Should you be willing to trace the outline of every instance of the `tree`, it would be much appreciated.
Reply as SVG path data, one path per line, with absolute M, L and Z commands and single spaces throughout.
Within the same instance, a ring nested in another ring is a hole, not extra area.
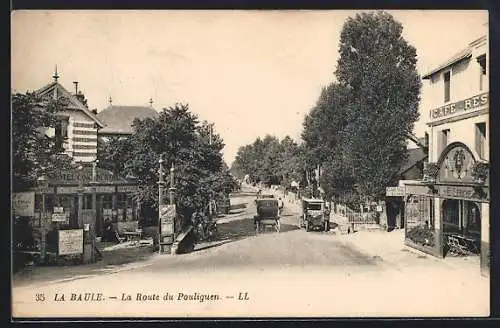
M 321 125 L 322 119 L 331 129 L 333 124 L 334 138 L 326 137 L 330 142 L 323 142 L 328 147 L 332 147 L 341 156 L 327 156 L 329 164 L 325 171 L 324 181 L 330 184 L 352 184 L 353 191 L 365 198 L 378 198 L 384 194 L 386 186 L 393 184 L 399 178 L 397 174 L 407 155 L 406 144 L 406 137 L 413 129 L 414 124 L 419 115 L 418 110 L 419 95 L 421 84 L 416 68 L 416 50 L 402 38 L 403 26 L 389 14 L 384 12 L 359 13 L 353 18 L 349 18 L 344 25 L 340 40 L 340 56 L 335 74 L 339 84 L 335 89 L 333 101 L 337 98 L 347 100 L 346 104 L 337 101 L 335 112 L 345 119 L 331 121 L 321 109 L 320 100 L 315 111 L 304 125 L 310 126 L 306 139 L 321 143 L 328 129 Z M 346 96 L 334 96 L 340 93 Z
M 177 104 L 163 110 L 157 118 L 136 119 L 133 123 L 134 133 L 127 139 L 113 140 L 106 145 L 107 152 L 103 157 L 111 161 L 120 160 L 123 164 L 118 165 L 117 169 L 122 176 L 134 176 L 140 190 L 133 196 L 143 204 L 157 210 L 159 202 L 158 197 L 159 163 L 160 158 L 164 159 L 166 189 L 170 188 L 170 166 L 174 167 L 174 180 L 176 191 L 176 204 L 180 215 L 185 219 L 186 224 L 194 211 L 205 211 L 211 199 L 221 198 L 228 188 L 232 188 L 232 179 L 223 163 L 221 151 L 224 146 L 222 138 L 213 131 L 213 124 L 206 122 L 199 123 L 197 116 L 190 112 L 188 104 Z
M 41 98 L 35 93 L 29 93 L 23 94 L 17 93 L 12 96 L 12 152 L 13 184 L 14 190 L 20 190 L 35 186 L 37 178 L 43 174 L 48 175 L 60 169 L 67 168 L 71 165 L 71 159 L 67 156 L 63 155 L 61 145 L 66 139 L 57 134 L 51 138 L 47 132 L 49 128 L 55 129 L 59 123 L 58 114 L 67 108 L 68 100 L 63 98 L 55 100 L 51 98 Z

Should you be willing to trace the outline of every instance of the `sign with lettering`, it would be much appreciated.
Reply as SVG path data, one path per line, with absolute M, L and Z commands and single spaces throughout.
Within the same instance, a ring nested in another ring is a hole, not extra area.
M 175 205 L 160 205 L 160 210 L 159 210 L 161 226 L 161 235 L 170 235 L 174 234 L 174 221 L 176 214 L 176 209 Z
M 52 216 L 52 221 L 55 222 L 66 222 L 68 219 L 68 215 L 64 213 L 53 213 Z
M 64 255 L 83 254 L 83 229 L 74 229 L 70 230 L 58 230 L 58 255 Z
M 72 187 L 66 186 L 62 186 L 64 187 L 57 187 L 57 193 L 60 194 L 75 194 L 79 192 L 80 191 L 82 191 L 87 194 L 93 192 L 93 188 L 95 188 L 95 192 L 98 193 L 114 193 L 115 187 L 113 186 L 97 186 L 93 187 L 89 186 L 82 187 L 70 186 Z
M 35 192 L 19 192 L 12 194 L 12 208 L 15 215 L 22 216 L 34 216 Z
M 136 192 L 138 190 L 138 186 L 132 185 L 128 185 L 126 186 L 117 186 L 117 192 L 122 193 L 127 193 Z
M 95 182 L 100 183 L 112 183 L 119 182 L 123 183 L 128 181 L 120 176 L 117 176 L 110 171 L 102 168 L 97 167 L 94 174 L 91 166 L 85 166 L 80 170 L 61 170 L 57 172 L 49 177 L 51 184 L 58 185 L 63 185 L 80 184 L 78 183 L 86 184 L 92 182 L 95 177 Z
M 386 187 L 386 196 L 396 197 L 400 197 L 404 196 L 405 191 L 405 187 L 397 186 L 399 187 Z
M 453 103 L 437 108 L 430 110 L 430 119 L 433 120 L 440 119 L 451 116 L 456 114 L 463 113 L 474 110 L 478 109 L 488 104 L 489 98 L 489 93 L 483 93 L 461 101 Z
M 443 198 L 461 199 L 475 201 L 485 202 L 489 201 L 489 194 L 487 188 L 480 188 L 480 189 L 470 186 L 462 186 L 438 185 L 437 188 L 437 196 Z

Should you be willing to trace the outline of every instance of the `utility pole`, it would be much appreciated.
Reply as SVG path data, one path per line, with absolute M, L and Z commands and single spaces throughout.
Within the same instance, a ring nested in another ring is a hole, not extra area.
M 212 205 L 212 196 L 211 198 L 210 196 L 209 205 L 209 211 L 210 219 L 212 219 L 213 212 Z M 209 129 L 209 144 L 211 147 L 212 143 L 212 124 L 210 124 Z M 211 194 L 209 195 L 211 196 Z
M 158 193 L 158 206 L 159 210 L 158 221 L 158 240 L 159 254 L 163 253 L 162 252 L 162 245 L 161 240 L 162 236 L 161 227 L 161 215 L 160 213 L 161 205 L 163 205 L 163 189 L 164 183 L 163 158 L 160 158 L 159 163 L 159 177 L 158 186 L 159 184 Z

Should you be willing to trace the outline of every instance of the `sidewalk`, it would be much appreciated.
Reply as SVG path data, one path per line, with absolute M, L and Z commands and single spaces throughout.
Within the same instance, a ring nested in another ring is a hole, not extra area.
M 52 265 L 42 266 L 29 266 L 14 274 L 12 278 L 12 286 L 17 287 L 32 285 L 44 285 L 48 283 L 53 283 L 90 277 L 107 273 L 115 273 L 124 270 L 128 270 L 147 265 L 147 260 L 154 254 L 152 245 L 132 246 L 128 243 L 118 244 L 105 242 L 96 244 L 103 257 L 101 260 L 91 264 L 71 265 L 63 266 Z

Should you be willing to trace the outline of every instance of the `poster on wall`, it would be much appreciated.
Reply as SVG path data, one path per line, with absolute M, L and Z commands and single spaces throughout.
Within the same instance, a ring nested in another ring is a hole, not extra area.
M 19 192 L 12 194 L 12 208 L 15 215 L 22 216 L 34 216 L 35 214 L 34 210 L 35 198 L 35 192 Z
M 59 236 L 58 241 L 58 255 L 75 255 L 83 253 L 83 229 L 74 229 L 72 230 L 59 230 L 58 233 Z

